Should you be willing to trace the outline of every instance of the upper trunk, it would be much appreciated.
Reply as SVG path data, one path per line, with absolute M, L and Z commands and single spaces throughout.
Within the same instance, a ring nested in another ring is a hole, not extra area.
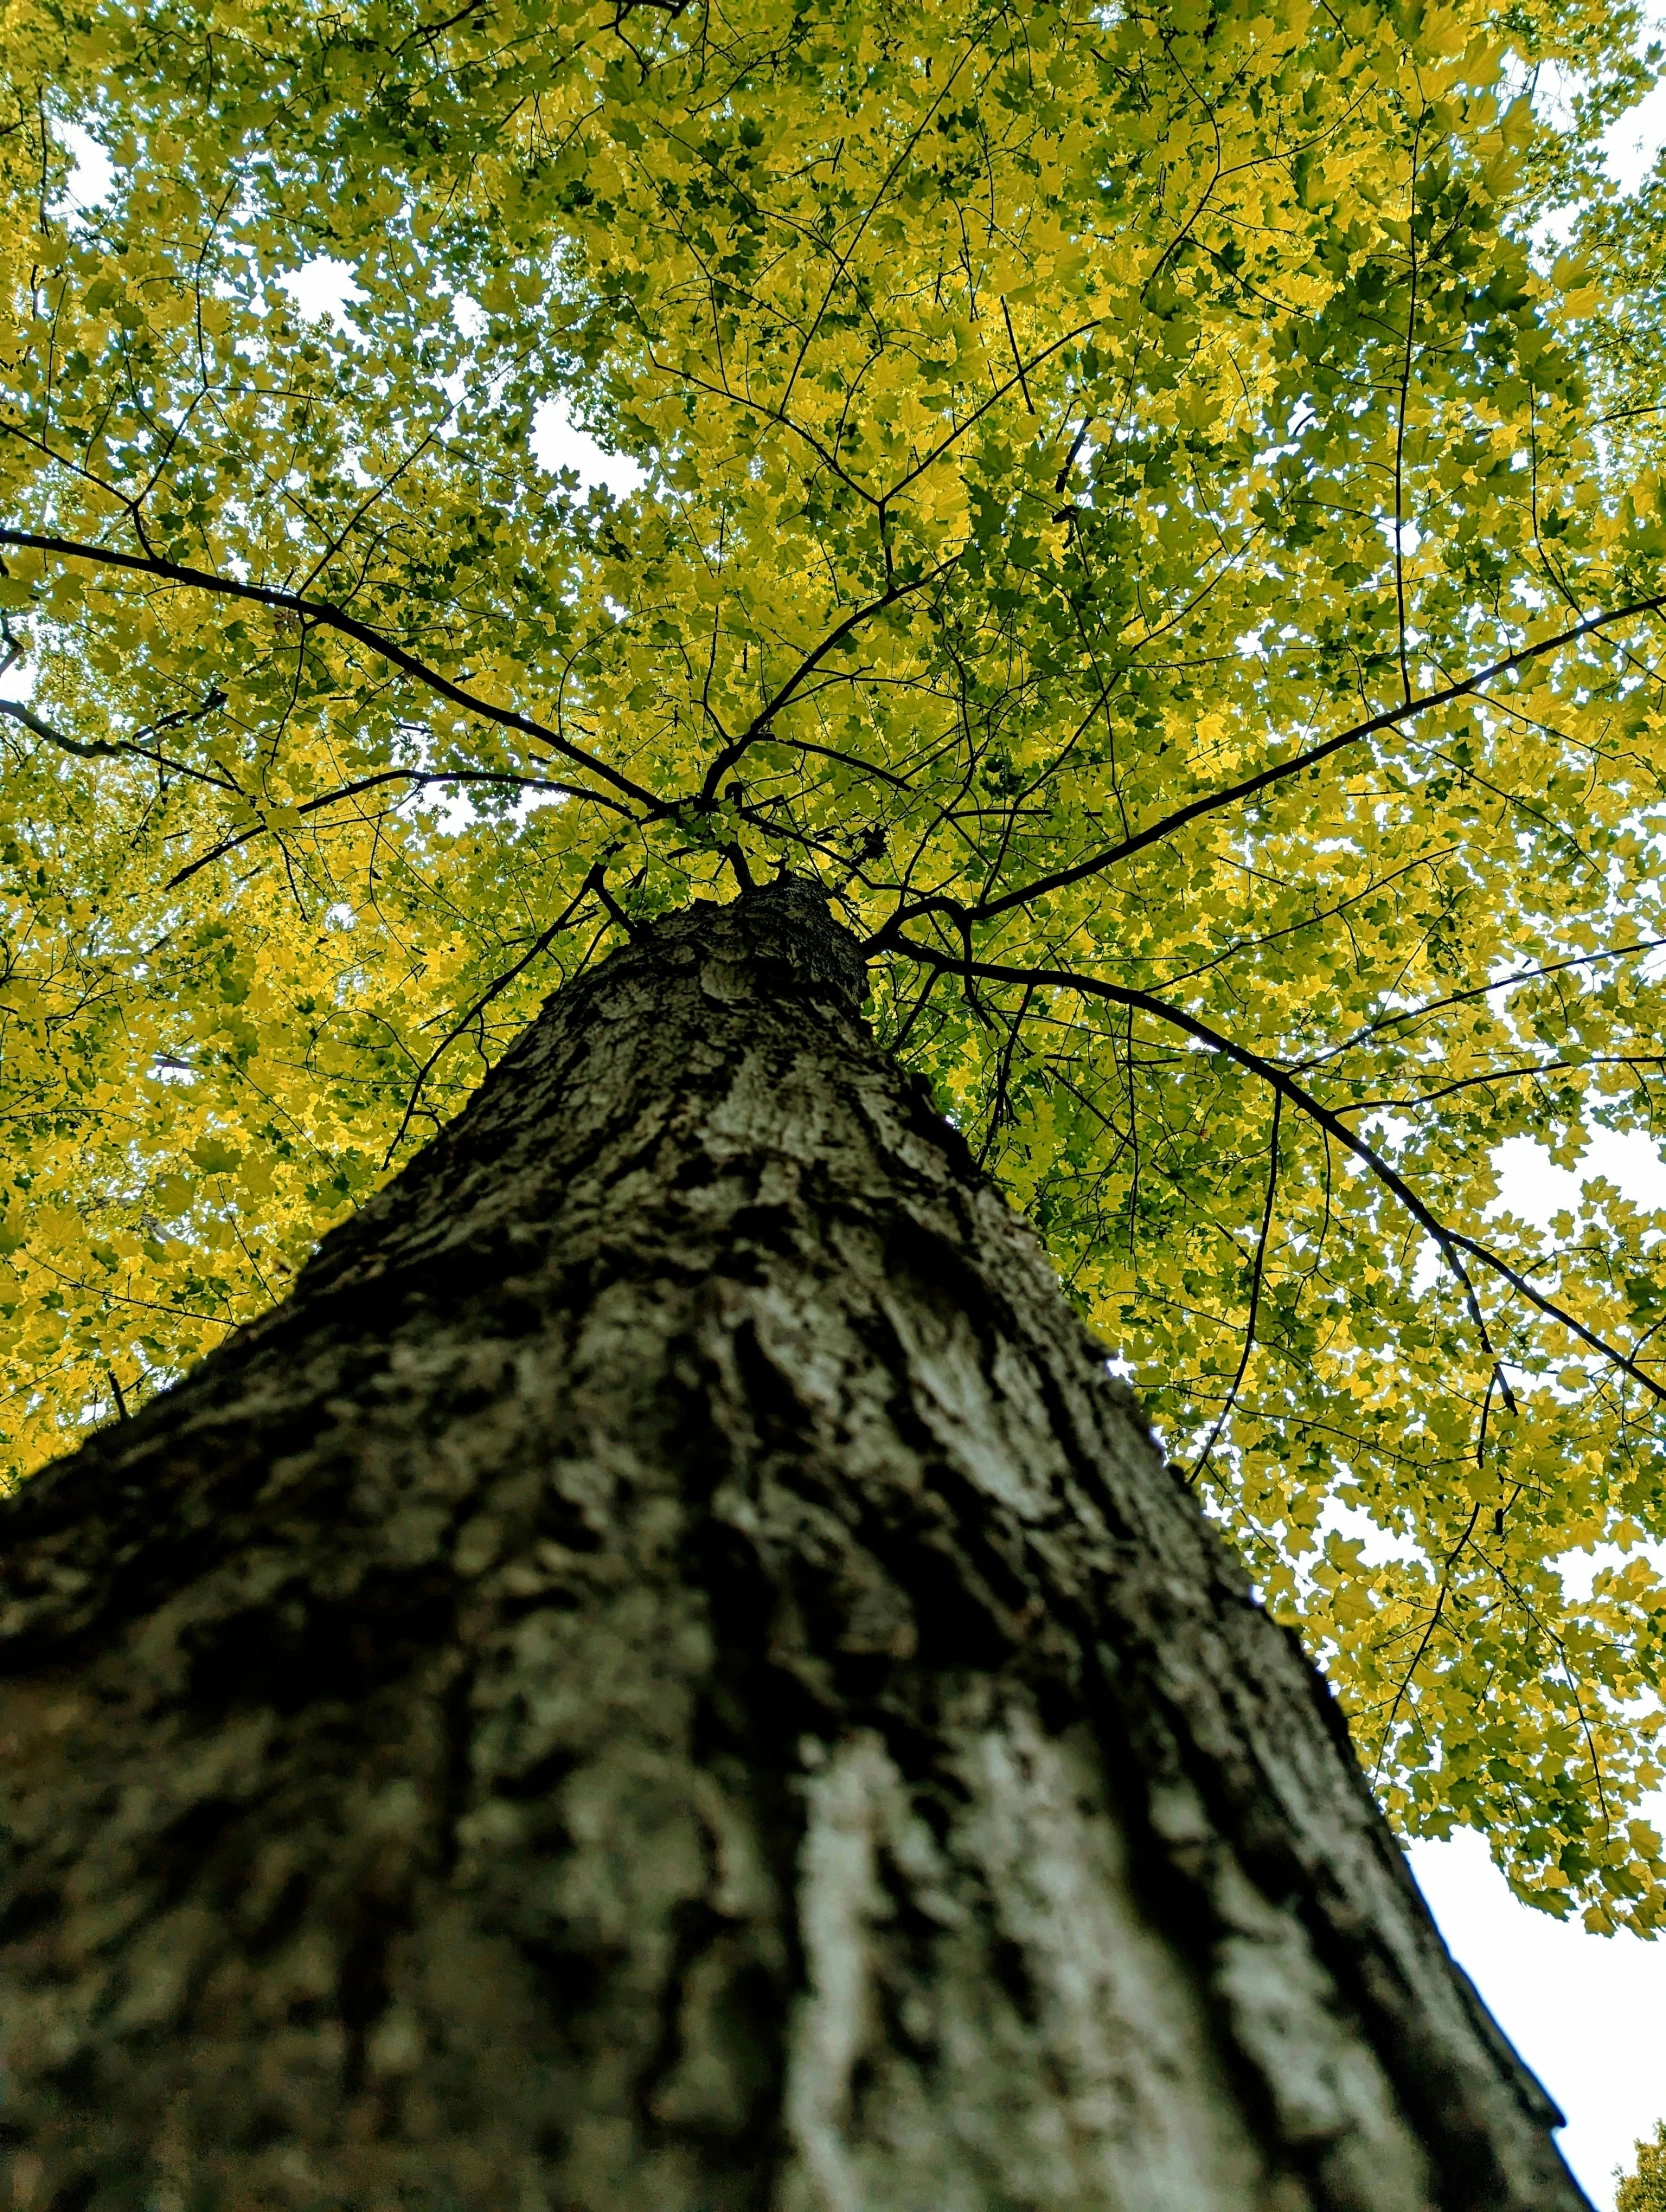
M 1546 2131 L 1556 2117 L 1451 1965 L 1355 1768 L 1329 1696 L 1165 1469 L 1024 1227 L 861 1022 L 854 948 L 807 887 L 786 883 L 664 922 L 556 997 L 454 1126 L 322 1248 L 287 1300 L 156 1403 L 32 1482 L 0 1517 L 10 1838 L 1 1981 L 13 2206 L 614 2212 L 1387 2212 L 1580 2205 Z

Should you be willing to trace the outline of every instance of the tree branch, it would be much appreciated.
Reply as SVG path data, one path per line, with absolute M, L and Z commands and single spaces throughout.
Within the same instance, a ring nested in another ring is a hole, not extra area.
M 303 817 L 393 782 L 403 782 L 420 786 L 468 784 L 507 784 L 521 790 L 549 791 L 562 796 L 583 798 L 628 814 L 618 802 L 591 791 L 545 779 L 524 777 L 505 771 L 421 771 L 389 768 L 309 800 L 295 809 Z M 166 892 L 178 888 L 200 871 L 266 832 L 272 825 L 261 821 L 225 839 L 180 869 L 163 887 Z
M 889 588 L 879 598 L 854 610 L 803 657 L 795 670 L 753 717 L 747 728 L 720 751 L 706 773 L 701 790 L 701 801 L 710 803 L 724 778 L 752 746 L 767 735 L 772 721 L 829 653 L 835 651 L 861 624 L 935 581 L 954 565 L 959 556 L 955 554 L 920 576 Z
M 1637 1382 L 1656 1399 L 1666 1402 L 1666 1387 L 1636 1365 L 1634 1361 L 1543 1294 L 1489 1247 L 1443 1223 L 1387 1159 L 1278 1065 L 1227 1036 L 1195 1016 L 1146 992 L 1065 970 L 1016 967 L 947 954 L 934 946 L 898 939 L 893 945 L 906 957 L 957 976 L 1072 991 L 1142 1011 L 1225 1055 L 1274 1088 L 1367 1167 L 1433 1240 L 1460 1286 L 1483 1352 L 1494 1364 L 1504 1401 L 1514 1410 L 1514 1395 L 1502 1370 L 1463 1255 L 1468 1255 L 1500 1277 L 1521 1296 Z
M 524 955 L 492 982 L 447 1033 L 419 1069 L 400 1124 L 385 1152 L 383 1166 L 388 1166 L 403 1139 L 416 1110 L 425 1082 L 443 1055 L 469 1025 L 503 990 L 543 953 L 558 934 L 569 925 L 585 898 L 593 892 L 602 893 L 602 871 L 599 865 L 592 868 L 572 900 L 551 924 L 536 937 Z
M 1236 1374 L 1203 1451 L 1188 1477 L 1194 1488 L 1201 1479 L 1221 1435 L 1234 1410 L 1253 1350 L 1266 1256 L 1274 1210 L 1279 1167 L 1279 1138 L 1284 1093 L 1275 1087 L 1269 1149 L 1269 1165 L 1262 1221 L 1252 1267 L 1250 1302 L 1242 1349 Z
M 0 544 L 115 568 L 221 596 L 237 598 L 295 614 L 348 637 L 463 710 L 547 745 L 656 817 L 668 811 L 666 804 L 630 779 L 534 719 L 512 709 L 493 706 L 421 660 L 374 627 L 325 602 L 274 587 L 243 582 L 151 555 L 141 555 L 42 534 L 0 528 Z
M 901 908 L 870 942 L 869 952 L 900 943 L 896 933 L 911 922 L 935 912 L 951 915 L 958 925 L 983 922 L 1082 881 L 1167 838 L 1196 819 L 1255 796 L 1379 732 L 1472 695 L 1493 680 L 1615 624 L 1666 609 L 1666 593 L 1595 615 L 1556 635 L 1535 642 L 1462 679 L 1377 714 L 1231 786 L 1201 796 L 1123 840 L 1068 867 L 970 907 L 938 895 Z

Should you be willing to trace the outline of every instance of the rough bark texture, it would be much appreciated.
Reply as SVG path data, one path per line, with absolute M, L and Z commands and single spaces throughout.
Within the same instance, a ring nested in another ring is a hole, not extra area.
M 1547 2135 L 1556 2116 L 1449 1960 L 1362 1785 L 1327 1693 L 1219 1548 L 1068 1308 L 1033 1238 L 862 1024 L 854 949 L 808 889 L 787 883 L 665 922 L 555 999 L 455 1125 L 321 1250 L 291 1297 L 148 1410 L 34 1481 L 1 1515 L 0 1689 L 8 1814 L 0 1976 L 11 2206 L 22 2212 L 467 2208 L 467 2212 L 1553 2212 L 1583 2204 Z

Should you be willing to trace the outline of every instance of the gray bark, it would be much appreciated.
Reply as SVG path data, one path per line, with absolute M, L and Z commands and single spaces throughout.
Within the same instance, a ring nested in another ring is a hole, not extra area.
M 555 998 L 455 1124 L 319 1251 L 291 1296 L 162 1399 L 33 1481 L 0 1515 L 0 1686 L 7 1814 L 0 1954 L 10 2205 L 18 2212 L 467 2209 L 482 2212 L 1564 2212 L 1583 2203 L 1548 2137 L 1556 2116 L 1443 1951 L 1315 1673 L 1259 1608 L 1068 1307 L 1032 1236 L 861 1022 L 855 950 L 808 888 L 787 883 L 662 923 Z

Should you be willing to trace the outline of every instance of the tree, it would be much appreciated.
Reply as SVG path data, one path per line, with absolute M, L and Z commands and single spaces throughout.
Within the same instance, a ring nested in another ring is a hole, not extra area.
M 13 1479 L 150 1393 L 279 1296 L 317 1237 L 455 1109 L 551 984 L 578 979 L 631 927 L 790 869 L 822 880 L 865 949 L 877 1033 L 924 1078 L 1019 1205 L 1274 1609 L 1323 1657 L 1384 1805 L 1410 1833 L 1481 1826 L 1521 1895 L 1599 1927 L 1659 1924 L 1666 1870 L 1637 1802 L 1655 1783 L 1666 1588 L 1637 1547 L 1662 1535 L 1659 1221 L 1596 1180 L 1548 1233 L 1495 1211 L 1498 1145 L 1525 1136 L 1572 1165 L 1593 1125 L 1652 1138 L 1660 1036 L 1660 501 L 1659 184 L 1621 204 L 1594 169 L 1593 134 L 1645 82 L 1624 13 L 1593 7 L 1080 6 L 618 5 L 502 0 L 429 17 L 409 4 L 49 8 L 8 0 L 3 471 L 6 632 L 34 687 L 5 707 L 6 1418 Z M 538 459 L 561 408 L 641 473 L 635 492 L 588 492 Z M 97 207 L 66 208 L 61 119 L 103 140 L 113 177 Z M 351 283 L 338 318 L 306 316 L 290 281 L 328 256 Z M 1555 1563 L 1599 1543 L 1625 1554 L 1573 1601 Z M 1569 90 L 1571 125 L 1534 110 L 1548 64 Z
M 1617 2176 L 1616 2212 L 1656 2212 L 1666 2201 L 1666 2122 L 1657 2125 L 1653 2144 L 1640 2140 L 1634 2145 L 1638 2155 L 1636 2171 L 1628 2176 Z
M 1035 2208 L 1571 2208 L 1582 2202 L 1545 2133 L 1553 2114 L 1444 1954 L 1320 1685 L 1156 1455 L 1024 1226 L 858 1015 L 863 965 L 816 888 L 791 879 L 653 924 L 555 997 L 454 1124 L 320 1248 L 288 1299 L 10 1502 L 5 1526 L 9 1864 L 1 2009 L 16 2205 L 373 2206 Z

